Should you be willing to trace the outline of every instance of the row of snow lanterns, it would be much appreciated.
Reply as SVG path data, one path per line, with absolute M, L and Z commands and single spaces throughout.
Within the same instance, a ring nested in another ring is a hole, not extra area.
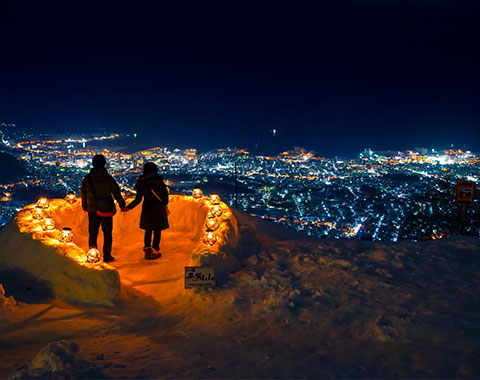
M 56 225 L 54 219 L 46 215 L 45 210 L 50 206 L 48 201 L 46 197 L 41 197 L 37 202 L 36 206 L 31 211 L 33 218 L 37 220 L 41 220 L 41 224 L 44 231 L 53 231 L 56 229 Z M 57 235 L 58 240 L 64 243 L 73 243 L 73 233 L 71 227 L 64 227 Z M 87 253 L 87 261 L 90 263 L 95 263 L 99 262 L 101 256 L 99 251 L 95 248 L 90 248 Z M 64 199 L 69 203 L 72 204 L 77 201 L 77 197 L 75 193 L 69 192 Z
M 209 198 L 210 204 L 214 205 L 211 207 L 207 216 L 206 227 L 206 231 L 204 239 L 205 243 L 211 246 L 215 244 L 218 238 L 215 231 L 219 228 L 220 224 L 217 218 L 221 216 L 223 212 L 220 203 L 220 198 L 218 194 L 211 194 Z M 197 200 L 202 199 L 203 193 L 201 189 L 195 188 L 192 193 L 193 198 Z

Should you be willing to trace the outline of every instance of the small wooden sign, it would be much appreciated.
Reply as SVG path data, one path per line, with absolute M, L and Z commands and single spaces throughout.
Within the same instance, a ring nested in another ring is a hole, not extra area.
M 456 185 L 456 202 L 461 203 L 473 203 L 475 195 L 475 182 L 465 181 L 459 181 Z
M 185 289 L 190 289 L 194 288 L 203 287 L 213 288 L 216 286 L 215 267 L 185 267 Z

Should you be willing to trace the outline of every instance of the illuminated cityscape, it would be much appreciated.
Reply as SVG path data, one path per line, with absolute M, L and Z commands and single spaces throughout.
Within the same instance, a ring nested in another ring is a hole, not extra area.
M 25 173 L 9 180 L 2 179 L 0 187 L 1 226 L 10 220 L 23 205 L 37 201 L 31 197 L 37 197 L 46 192 L 52 196 L 63 197 L 69 190 L 78 194 L 82 178 L 89 171 L 92 155 L 101 152 L 107 157 L 110 173 L 115 177 L 124 193 L 131 194 L 136 180 L 145 162 L 152 161 L 157 163 L 172 192 L 189 194 L 197 186 L 207 193 L 216 192 L 231 206 L 235 206 L 235 163 L 238 182 L 237 207 L 242 211 L 289 227 L 318 238 L 334 238 L 394 241 L 404 240 L 419 241 L 437 239 L 459 233 L 460 209 L 454 201 L 455 184 L 459 179 L 477 182 L 480 177 L 480 162 L 477 155 L 469 151 L 454 149 L 438 151 L 423 149 L 404 151 L 374 151 L 366 149 L 353 159 L 326 158 L 306 149 L 297 147 L 274 156 L 263 156 L 254 154 L 245 149 L 229 148 L 200 152 L 195 149 L 173 149 L 158 147 L 132 153 L 115 148 L 117 142 L 123 146 L 136 137 L 113 133 L 104 133 L 91 136 L 65 136 L 61 138 L 34 136 L 26 130 L 22 131 L 13 124 L 2 123 L 0 130 L 2 152 L 15 156 L 23 166 Z M 480 231 L 478 196 L 475 202 L 467 207 L 465 234 L 478 236 Z

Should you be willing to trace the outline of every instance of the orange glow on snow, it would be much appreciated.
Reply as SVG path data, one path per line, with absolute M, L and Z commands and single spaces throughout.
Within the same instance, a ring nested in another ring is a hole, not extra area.
M 15 221 L 21 233 L 30 234 L 31 238 L 55 250 L 60 255 L 70 258 L 80 265 L 97 270 L 112 269 L 118 270 L 122 284 L 133 287 L 152 296 L 159 301 L 169 300 L 184 291 L 184 267 L 203 265 L 213 256 L 220 255 L 216 262 L 219 266 L 225 254 L 222 250 L 226 245 L 236 244 L 237 228 L 236 219 L 228 205 L 218 199 L 218 204 L 212 205 L 210 197 L 195 198 L 187 195 L 170 195 L 169 208 L 170 212 L 169 219 L 170 228 L 163 231 L 160 247 L 162 258 L 152 261 L 145 261 L 143 251 L 143 237 L 144 231 L 139 228 L 141 206 L 127 212 L 116 212 L 113 223 L 113 248 L 112 253 L 115 258 L 114 262 L 104 263 L 102 259 L 103 234 L 100 227 L 97 245 L 100 251 L 88 253 L 88 216 L 82 209 L 81 202 L 69 203 L 68 198 L 47 200 L 50 206 L 47 210 L 33 204 L 25 207 L 17 214 Z M 125 202 L 130 203 L 134 198 L 128 198 Z

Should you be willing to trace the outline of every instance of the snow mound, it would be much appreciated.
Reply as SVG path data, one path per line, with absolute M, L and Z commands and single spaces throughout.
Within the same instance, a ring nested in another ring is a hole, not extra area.
M 5 291 L 1 283 L 0 285 L 0 322 L 4 320 L 6 321 L 10 320 L 11 315 L 14 311 L 14 309 L 17 304 L 17 303 L 13 296 L 6 297 L 5 295 Z
M 0 310 L 10 308 L 16 305 L 16 302 L 13 296 L 6 297 L 5 295 L 6 293 L 1 283 L 0 285 Z
M 65 341 L 58 341 L 49 344 L 40 351 L 31 362 L 26 369 L 24 369 L 15 375 L 12 379 L 43 378 L 73 378 L 73 368 L 75 364 L 75 356 L 78 351 L 78 345 L 74 343 Z
M 185 266 L 216 266 L 217 277 L 225 277 L 239 266 L 239 261 L 234 255 L 238 242 L 238 231 L 235 217 L 227 205 L 222 202 L 214 205 L 208 197 L 197 200 L 190 196 L 170 195 L 170 228 L 162 233 L 162 242 L 161 249 L 167 260 L 160 261 L 164 264 L 170 260 L 169 266 L 158 267 L 159 260 L 153 262 L 143 260 L 143 230 L 139 229 L 141 206 L 126 213 L 119 212 L 114 216 L 113 243 L 113 255 L 118 259 L 111 266 L 102 262 L 88 263 L 86 257 L 88 246 L 88 218 L 82 209 L 79 201 L 71 204 L 62 199 L 49 200 L 49 206 L 44 212 L 55 221 L 55 230 L 44 232 L 41 221 L 33 218 L 32 211 L 36 205 L 30 205 L 21 210 L 14 219 L 0 231 L 0 270 L 18 271 L 19 275 L 32 276 L 47 285 L 53 295 L 69 302 L 113 307 L 120 299 L 120 282 L 131 285 L 165 281 L 169 271 L 175 271 L 174 281 L 166 286 L 165 292 L 178 293 L 183 289 L 183 274 Z M 206 222 L 210 219 L 216 219 L 217 229 L 213 232 L 215 239 L 211 244 L 205 241 L 207 230 Z M 71 228 L 74 242 L 66 243 L 59 240 L 58 233 L 65 227 Z M 158 293 L 159 289 L 144 288 L 139 289 L 148 294 Z M 103 245 L 103 236 L 100 231 L 98 242 L 100 250 Z M 212 215 L 213 208 L 217 208 L 217 215 Z
M 12 379 L 60 379 L 93 378 L 106 378 L 101 369 L 91 365 L 88 361 L 76 358 L 79 348 L 78 344 L 66 341 L 58 341 L 49 344 L 42 349 L 26 367 L 14 375 Z

